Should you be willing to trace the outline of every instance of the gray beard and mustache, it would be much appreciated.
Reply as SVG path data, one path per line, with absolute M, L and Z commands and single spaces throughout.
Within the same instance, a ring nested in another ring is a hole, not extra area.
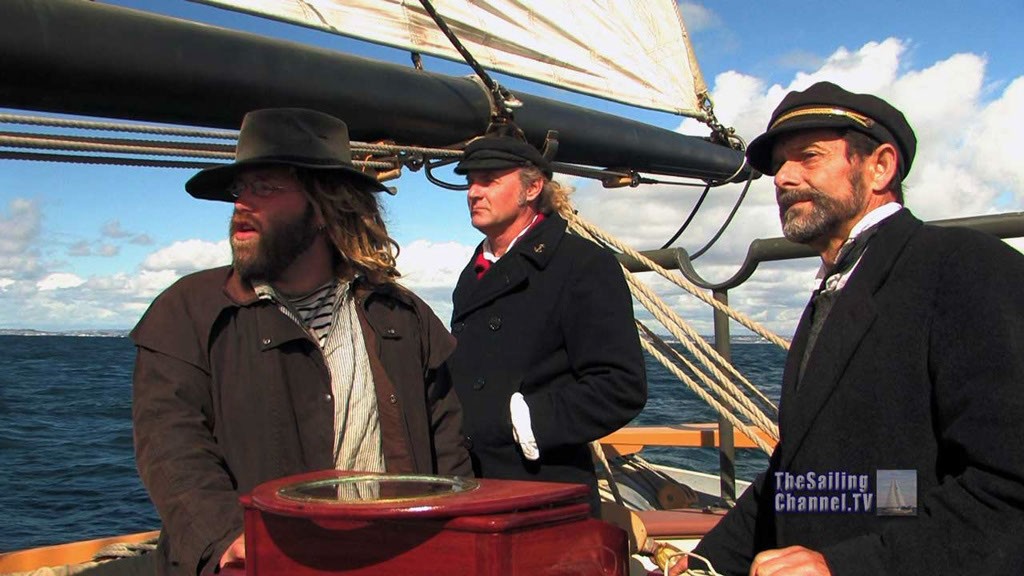
M 838 230 L 841 225 L 856 217 L 862 209 L 866 196 L 860 177 L 851 177 L 850 182 L 854 192 L 853 196 L 842 198 L 835 198 L 812 187 L 795 189 L 777 188 L 777 198 L 784 237 L 796 243 L 806 244 L 818 239 L 826 237 Z M 811 212 L 800 216 L 797 212 L 789 213 L 788 209 L 795 204 L 804 201 L 811 201 Z
M 270 221 L 262 227 L 254 220 L 237 213 L 233 214 L 229 229 L 233 266 L 240 276 L 251 283 L 259 281 L 270 282 L 277 280 L 298 256 L 310 248 L 322 230 L 314 226 L 315 212 L 311 204 L 307 204 L 305 212 L 295 219 L 282 221 Z M 260 233 L 253 241 L 235 243 L 234 234 L 241 224 L 246 224 Z

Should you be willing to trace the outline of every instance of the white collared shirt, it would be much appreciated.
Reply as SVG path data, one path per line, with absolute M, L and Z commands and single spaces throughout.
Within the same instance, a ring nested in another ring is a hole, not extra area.
M 485 238 L 482 247 L 482 254 L 485 259 L 493 264 L 499 260 L 501 256 L 496 256 L 493 252 L 489 239 Z M 540 215 L 538 212 L 530 222 L 508 245 L 505 252 L 507 254 L 512 248 L 518 240 L 530 230 L 537 220 Z
M 840 251 L 863 231 L 879 223 L 899 211 L 903 206 L 895 202 L 889 202 L 874 209 L 864 216 L 852 229 L 850 235 L 841 247 Z M 859 264 L 860 258 L 847 271 L 829 276 L 825 282 L 823 291 L 830 292 L 841 290 L 845 285 L 851 275 Z M 823 261 L 815 277 L 813 291 L 819 287 L 829 267 Z

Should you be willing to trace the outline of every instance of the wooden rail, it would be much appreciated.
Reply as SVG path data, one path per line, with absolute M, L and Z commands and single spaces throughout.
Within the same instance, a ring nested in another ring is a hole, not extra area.
M 625 455 L 635 453 L 647 446 L 659 446 L 713 448 L 720 447 L 718 423 L 692 423 L 667 426 L 631 426 L 622 428 L 600 440 L 608 455 Z M 753 440 L 737 429 L 735 435 L 735 448 L 757 448 Z M 773 447 L 776 442 L 761 431 L 759 437 Z

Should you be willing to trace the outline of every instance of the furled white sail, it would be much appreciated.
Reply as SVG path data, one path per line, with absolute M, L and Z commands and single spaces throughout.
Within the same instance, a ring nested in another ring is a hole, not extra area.
M 703 118 L 698 98 L 706 89 L 675 0 L 431 0 L 434 7 L 465 46 L 485 68 L 635 106 Z M 192 0 L 307 26 L 377 43 L 461 61 L 461 57 L 417 0 Z

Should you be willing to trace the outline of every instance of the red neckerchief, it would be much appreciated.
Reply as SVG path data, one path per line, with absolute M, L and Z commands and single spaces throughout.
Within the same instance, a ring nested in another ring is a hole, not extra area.
M 477 279 L 480 279 L 489 270 L 493 263 L 493 262 L 485 258 L 482 244 L 480 250 L 476 255 L 474 262 L 474 271 L 476 274 Z M 528 231 L 544 220 L 545 217 L 543 213 L 538 213 L 534 220 L 517 239 L 522 237 Z

